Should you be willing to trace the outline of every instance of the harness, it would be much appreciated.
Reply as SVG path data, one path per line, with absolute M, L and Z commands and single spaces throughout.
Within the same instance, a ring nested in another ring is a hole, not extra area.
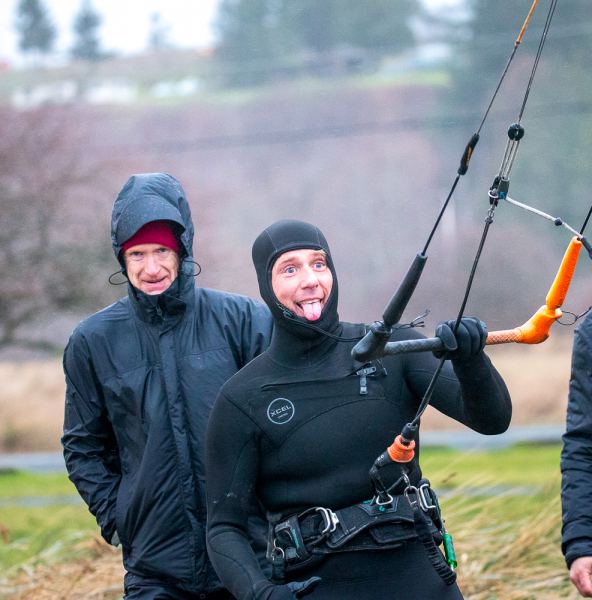
M 313 507 L 285 518 L 269 515 L 270 522 L 266 557 L 272 566 L 272 579 L 280 584 L 284 581 L 286 569 L 305 566 L 333 553 L 369 550 L 385 550 L 398 548 L 410 540 L 418 540 L 424 545 L 435 568 L 449 585 L 455 581 L 456 575 L 437 547 L 448 535 L 445 531 L 437 498 L 427 479 L 421 479 L 416 487 L 409 484 L 401 495 L 390 495 L 384 500 L 377 496 L 372 499 L 336 511 L 326 507 Z

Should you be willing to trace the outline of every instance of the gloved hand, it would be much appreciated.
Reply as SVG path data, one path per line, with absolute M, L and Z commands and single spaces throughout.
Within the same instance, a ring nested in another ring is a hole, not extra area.
M 304 597 L 314 589 L 322 579 L 315 576 L 305 581 L 291 582 L 284 585 L 275 585 L 268 589 L 260 596 L 256 593 L 257 598 L 263 597 L 267 600 L 292 600 Z
M 293 593 L 296 598 L 301 598 L 312 592 L 321 580 L 321 578 L 317 576 L 314 576 L 309 579 L 303 582 L 288 582 L 287 586 Z
M 433 353 L 438 359 L 446 354 L 446 358 L 453 360 L 465 360 L 482 352 L 485 346 L 487 335 L 487 326 L 482 321 L 475 317 L 462 317 L 455 335 L 453 331 L 455 320 L 441 321 L 436 328 L 435 335 L 441 339 L 444 345 L 444 349 L 440 351 L 434 351 Z

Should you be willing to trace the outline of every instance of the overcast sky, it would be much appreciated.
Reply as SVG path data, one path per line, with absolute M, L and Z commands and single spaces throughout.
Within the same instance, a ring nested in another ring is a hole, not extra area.
M 212 39 L 211 23 L 218 0 L 92 0 L 91 4 L 96 11 L 101 14 L 103 20 L 100 32 L 103 49 L 126 53 L 133 53 L 146 49 L 150 26 L 150 16 L 155 13 L 160 13 L 162 22 L 169 27 L 169 38 L 174 45 L 181 47 L 203 47 L 209 45 Z M 72 22 L 80 7 L 81 0 L 66 0 L 44 1 L 58 30 L 58 37 L 56 41 L 56 49 L 65 54 L 72 44 Z M 0 59 L 14 62 L 18 56 L 17 37 L 13 28 L 18 0 L 0 0 Z
M 169 39 L 176 47 L 201 48 L 211 45 L 213 35 L 211 26 L 219 0 L 91 0 L 91 5 L 103 17 L 100 33 L 103 49 L 125 54 L 135 53 L 144 50 L 147 46 L 150 28 L 151 15 L 159 13 L 163 24 L 168 25 Z M 65 56 L 72 44 L 72 24 L 83 0 L 43 0 L 58 30 L 55 50 Z M 17 37 L 14 28 L 14 24 L 18 0 L 0 0 L 0 60 L 18 64 L 19 58 Z M 462 4 L 463 0 L 422 0 L 427 6 L 452 7 Z

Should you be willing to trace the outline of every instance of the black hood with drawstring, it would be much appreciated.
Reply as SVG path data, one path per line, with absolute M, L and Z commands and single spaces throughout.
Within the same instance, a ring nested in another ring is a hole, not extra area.
M 146 294 L 128 283 L 128 295 L 137 312 L 143 320 L 154 321 L 162 313 L 182 313 L 185 309 L 185 305 L 192 302 L 194 265 L 192 258 L 192 251 L 194 231 L 190 208 L 182 186 L 176 178 L 166 173 L 145 173 L 131 176 L 121 190 L 113 204 L 111 227 L 111 236 L 113 251 L 122 268 L 122 274 L 127 274 L 122 249 L 124 243 L 149 222 L 165 220 L 171 222 L 175 233 L 179 241 L 179 269 L 178 276 L 168 289 L 160 294 L 152 295 Z
M 309 355 L 313 350 L 315 354 L 326 350 L 325 346 L 333 346 L 334 342 L 322 332 L 338 335 L 341 330 L 337 308 L 338 304 L 338 282 L 328 242 L 318 227 L 302 221 L 286 219 L 278 221 L 265 229 L 255 240 L 252 250 L 252 258 L 256 270 L 261 297 L 270 309 L 274 320 L 274 334 L 270 352 L 277 358 L 279 354 L 287 360 L 300 356 Z M 327 264 L 333 276 L 332 288 L 328 299 L 323 307 L 320 318 L 315 321 L 308 321 L 305 317 L 296 316 L 279 302 L 272 289 L 272 269 L 277 259 L 284 253 L 299 249 L 323 250 L 326 254 Z
M 64 354 L 66 394 L 63 446 L 68 474 L 100 526 L 103 537 L 110 543 L 121 541 L 125 570 L 136 576 L 165 580 L 195 594 L 207 594 L 222 587 L 206 554 L 204 534 L 206 528 L 204 441 L 210 410 L 222 384 L 267 347 L 272 322 L 267 307 L 244 296 L 194 286 L 192 257 L 193 227 L 190 209 L 181 186 L 174 177 L 159 172 L 131 176 L 114 202 L 112 218 L 112 243 L 116 257 L 121 261 L 121 245 L 146 223 L 160 219 L 175 222 L 181 246 L 179 275 L 164 293 L 150 296 L 128 285 L 128 296 L 84 320 L 73 332 Z
M 113 205 L 111 228 L 111 237 L 114 254 L 124 269 L 125 267 L 121 253 L 122 245 L 147 223 L 162 220 L 170 221 L 176 224 L 176 233 L 180 242 L 180 258 L 191 257 L 194 233 L 194 229 L 189 205 L 182 187 L 176 178 L 166 173 L 148 173 L 132 175 L 121 190 Z

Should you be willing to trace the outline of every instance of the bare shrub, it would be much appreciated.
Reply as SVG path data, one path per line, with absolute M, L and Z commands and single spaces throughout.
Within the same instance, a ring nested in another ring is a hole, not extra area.
M 74 305 L 86 294 L 84 283 L 78 276 L 81 262 L 72 259 L 76 250 L 69 228 L 68 212 L 63 204 L 66 197 L 78 186 L 89 184 L 91 175 L 89 168 L 83 165 L 79 141 L 80 133 L 74 111 L 47 107 L 21 113 L 6 108 L 0 109 L 0 241 L 3 251 L 0 255 L 0 269 L 3 274 L 3 284 L 0 290 L 0 346 L 14 342 L 19 328 L 27 321 L 47 311 Z M 84 247 L 86 254 L 93 252 L 92 239 L 87 239 Z

